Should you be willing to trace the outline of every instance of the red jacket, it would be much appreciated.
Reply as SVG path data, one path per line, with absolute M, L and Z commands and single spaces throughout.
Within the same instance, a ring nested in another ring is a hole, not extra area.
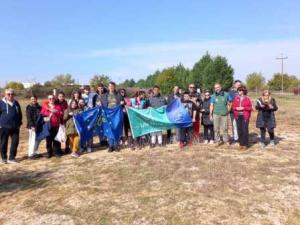
M 239 95 L 235 97 L 232 103 L 232 107 L 235 119 L 237 119 L 240 111 L 237 110 L 237 107 L 244 107 L 243 113 L 245 120 L 249 120 L 251 116 L 252 108 L 252 104 L 251 100 L 248 96 L 244 96 L 244 97 L 241 103 L 241 95 L 240 97 Z
M 55 128 L 58 128 L 60 125 L 63 119 L 63 112 L 60 105 L 56 104 L 55 103 L 54 109 L 57 111 L 53 113 L 51 112 L 49 107 L 48 102 L 47 100 L 42 106 L 42 108 L 41 113 L 43 117 L 50 117 L 50 125 Z

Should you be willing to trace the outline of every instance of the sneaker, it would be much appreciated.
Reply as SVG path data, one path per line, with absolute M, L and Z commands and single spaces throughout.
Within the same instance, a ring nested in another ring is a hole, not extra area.
M 214 143 L 213 139 L 212 141 L 211 139 L 209 142 L 210 145 L 213 145 Z
M 276 145 L 274 140 L 271 140 L 270 143 L 271 146 L 275 146 Z
M 14 159 L 12 160 L 8 160 L 7 163 L 10 164 L 18 164 L 18 162 Z
M 150 148 L 155 148 L 155 144 L 150 144 Z
M 79 154 L 77 153 L 71 153 L 71 157 L 78 158 L 79 156 Z
M 87 152 L 90 153 L 92 152 L 92 148 L 87 148 Z
M 7 164 L 7 160 L 2 160 L 1 159 L 0 164 Z
M 108 152 L 110 152 L 110 153 L 114 151 L 113 147 L 109 147 Z
M 204 144 L 208 144 L 209 142 L 210 141 L 206 140 L 205 139 Z

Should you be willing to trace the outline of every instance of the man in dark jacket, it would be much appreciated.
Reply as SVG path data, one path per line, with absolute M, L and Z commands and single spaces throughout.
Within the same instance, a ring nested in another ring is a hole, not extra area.
M 2 163 L 6 164 L 7 163 L 17 163 L 15 159 L 19 142 L 19 137 L 20 127 L 22 124 L 22 115 L 21 108 L 18 102 L 14 98 L 14 89 L 5 89 L 5 96 L 0 102 L 0 147 L 1 153 Z M 11 143 L 9 159 L 7 162 L 7 156 L 8 140 L 11 136 Z
M 153 108 L 158 108 L 167 104 L 167 102 L 165 98 L 160 94 L 160 89 L 158 86 L 154 86 L 153 91 L 153 96 L 149 98 L 149 106 Z M 157 137 L 159 146 L 162 146 L 162 131 L 158 132 L 151 133 L 151 143 L 150 147 L 152 148 L 155 147 Z

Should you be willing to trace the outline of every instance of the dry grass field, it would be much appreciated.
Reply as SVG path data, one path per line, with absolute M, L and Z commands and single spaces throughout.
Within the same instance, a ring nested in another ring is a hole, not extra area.
M 27 134 L 26 129 L 22 129 L 22 138 L 19 150 L 18 157 L 22 162 L 17 165 L 0 165 L 0 225 L 21 224 L 35 225 L 44 224 L 71 225 L 75 224 L 100 225 L 210 225 L 295 225 L 300 224 L 300 98 L 292 96 L 288 97 L 276 96 L 279 107 L 277 114 L 278 125 L 276 133 L 279 142 L 274 149 L 269 147 L 263 151 L 256 142 L 258 131 L 254 125 L 257 113 L 253 113 L 251 121 L 251 138 L 252 146 L 246 151 L 240 152 L 236 146 L 228 146 L 215 147 L 199 144 L 187 149 L 180 150 L 174 145 L 152 150 L 146 149 L 139 151 L 124 150 L 119 153 L 107 153 L 107 151 L 98 150 L 90 154 L 86 154 L 77 159 L 67 156 L 49 159 L 42 158 L 35 161 L 26 160 Z M 40 152 L 45 152 L 44 143 Z

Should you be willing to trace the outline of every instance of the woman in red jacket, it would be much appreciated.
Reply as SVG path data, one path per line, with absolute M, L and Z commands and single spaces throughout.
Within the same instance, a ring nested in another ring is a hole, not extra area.
M 50 134 L 46 139 L 46 144 L 48 156 L 49 159 L 53 156 L 53 152 L 58 157 L 62 155 L 61 146 L 59 142 L 55 140 L 55 138 L 58 132 L 60 124 L 62 123 L 63 116 L 63 112 L 60 105 L 56 103 L 55 98 L 52 94 L 48 96 L 48 101 L 44 102 L 43 106 L 42 107 L 41 113 L 44 118 L 45 121 L 50 122 Z
M 238 137 L 239 139 L 240 149 L 246 149 L 248 148 L 249 140 L 249 122 L 252 110 L 252 104 L 251 100 L 247 95 L 247 90 L 245 86 L 242 86 L 238 88 L 238 94 L 234 99 L 232 103 L 232 107 L 234 115 L 235 120 L 236 119 L 237 123 Z

